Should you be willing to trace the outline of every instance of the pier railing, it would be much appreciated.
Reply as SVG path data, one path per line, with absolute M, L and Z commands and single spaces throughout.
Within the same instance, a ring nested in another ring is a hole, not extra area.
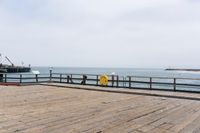
M 200 79 L 198 78 L 178 78 L 172 77 L 174 78 L 166 77 L 155 77 L 135 76 L 124 76 L 112 75 L 108 75 L 109 80 L 108 81 L 108 85 L 103 87 L 129 88 L 127 89 L 139 89 L 156 90 L 175 91 L 192 92 L 196 92 L 200 93 Z M 49 74 L 0 74 L 0 84 L 24 84 L 50 82 L 58 83 L 71 84 L 83 85 L 100 86 L 100 75 L 88 74 L 79 74 L 59 73 L 51 73 Z

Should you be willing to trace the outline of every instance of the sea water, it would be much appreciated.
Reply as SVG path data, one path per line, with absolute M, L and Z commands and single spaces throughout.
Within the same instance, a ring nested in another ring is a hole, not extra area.
M 110 75 L 114 72 L 116 75 L 123 76 L 138 76 L 157 77 L 162 77 L 181 78 L 200 78 L 200 72 L 195 72 L 177 71 L 167 71 L 164 69 L 157 69 L 139 68 L 95 68 L 71 67 L 32 67 L 32 70 L 36 70 L 40 72 L 42 74 L 49 73 L 49 70 L 52 69 L 53 73 L 60 73 L 79 74 L 98 74 L 98 75 L 102 74 L 106 74 Z

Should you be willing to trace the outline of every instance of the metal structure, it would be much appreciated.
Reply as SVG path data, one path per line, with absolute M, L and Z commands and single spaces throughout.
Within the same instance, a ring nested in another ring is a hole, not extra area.
M 13 67 L 14 65 L 11 61 L 6 55 L 5 58 Z

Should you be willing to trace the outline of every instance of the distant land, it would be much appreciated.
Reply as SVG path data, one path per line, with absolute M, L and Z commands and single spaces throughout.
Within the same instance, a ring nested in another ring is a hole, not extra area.
M 196 72 L 200 72 L 200 69 L 181 69 L 177 68 L 179 69 L 175 68 L 169 68 L 164 70 L 171 71 L 189 71 Z

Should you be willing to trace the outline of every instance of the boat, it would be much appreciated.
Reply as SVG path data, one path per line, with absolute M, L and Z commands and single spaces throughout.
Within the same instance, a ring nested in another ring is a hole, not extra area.
M 31 70 L 30 64 L 28 67 L 22 66 L 15 66 L 7 56 L 5 56 L 5 58 L 10 64 L 11 65 L 3 64 L 0 62 L 0 73 L 17 73 L 30 72 Z

